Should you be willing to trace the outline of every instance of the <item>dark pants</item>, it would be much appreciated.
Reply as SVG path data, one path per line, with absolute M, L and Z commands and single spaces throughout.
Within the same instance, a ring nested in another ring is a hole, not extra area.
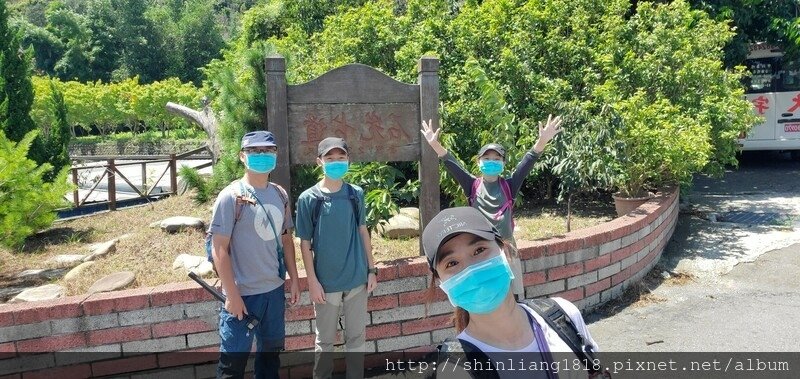
M 283 350 L 285 338 L 285 307 L 284 286 L 282 285 L 270 292 L 242 297 L 249 314 L 258 318 L 259 324 L 251 331 L 247 330 L 247 320 L 239 320 L 223 308 L 220 312 L 219 330 L 221 342 L 220 351 L 220 358 L 217 370 L 217 378 L 242 378 L 251 352 L 254 338 L 256 342 L 256 349 L 254 373 L 256 378 L 279 378 L 278 374 L 280 367 L 279 352 Z

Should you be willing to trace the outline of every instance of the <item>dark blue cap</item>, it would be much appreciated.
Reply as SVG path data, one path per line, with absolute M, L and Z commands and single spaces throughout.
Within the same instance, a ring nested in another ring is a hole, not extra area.
M 273 134 L 268 131 L 254 131 L 245 134 L 242 139 L 241 144 L 241 149 L 253 147 L 276 147 L 275 139 Z

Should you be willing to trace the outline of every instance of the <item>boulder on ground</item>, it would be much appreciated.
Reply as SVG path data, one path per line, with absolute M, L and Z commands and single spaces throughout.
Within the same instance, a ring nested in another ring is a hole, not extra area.
M 48 284 L 42 286 L 31 288 L 23 291 L 10 300 L 9 303 L 31 302 L 36 301 L 52 300 L 64 297 L 65 293 L 65 290 L 63 286 L 52 284 Z
M 398 239 L 399 238 L 410 238 L 419 236 L 419 221 L 403 214 L 399 214 L 394 216 L 385 223 L 380 224 L 379 228 L 380 234 L 386 238 Z
M 175 216 L 177 217 L 172 217 L 162 220 L 159 225 L 161 229 L 169 233 L 173 233 L 181 231 L 181 230 L 194 228 L 203 231 L 205 228 L 205 222 L 199 218 L 182 216 Z
M 75 254 L 64 254 L 62 255 L 57 255 L 51 258 L 46 262 L 47 264 L 61 268 L 71 268 L 76 266 L 83 262 L 87 255 Z
M 82 263 L 71 270 L 64 276 L 63 281 L 71 281 L 80 277 L 83 272 L 90 267 L 91 267 L 96 263 L 93 261 L 88 261 Z
M 109 275 L 97 281 L 88 289 L 88 293 L 90 294 L 102 292 L 108 292 L 118 290 L 126 287 L 135 281 L 135 273 L 128 271 L 124 271 Z

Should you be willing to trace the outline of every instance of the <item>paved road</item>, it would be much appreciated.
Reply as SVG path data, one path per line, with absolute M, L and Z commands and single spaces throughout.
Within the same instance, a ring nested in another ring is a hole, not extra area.
M 590 330 L 605 351 L 773 351 L 800 352 L 800 326 L 797 321 L 800 304 L 800 218 L 800 163 L 774 154 L 745 155 L 741 169 L 727 172 L 722 179 L 698 178 L 688 199 L 689 205 L 681 215 L 676 231 L 659 264 L 666 270 L 692 275 L 694 279 L 685 284 L 658 280 L 647 302 L 634 303 L 611 315 L 600 312 L 589 316 Z M 757 225 L 750 223 L 714 222 L 710 214 L 724 215 L 728 212 L 781 215 L 780 225 Z

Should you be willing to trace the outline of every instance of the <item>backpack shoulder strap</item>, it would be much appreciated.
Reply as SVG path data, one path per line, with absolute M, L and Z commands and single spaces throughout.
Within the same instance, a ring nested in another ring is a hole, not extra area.
M 514 198 L 511 192 L 510 184 L 509 184 L 508 180 L 502 177 L 499 177 L 499 182 L 501 189 L 503 193 L 506 198 L 506 202 L 508 203 L 512 203 L 514 202 Z
M 499 183 L 502 192 L 505 198 L 505 201 L 501 207 L 495 215 L 495 218 L 498 219 L 503 216 L 501 215 L 507 211 L 508 211 L 512 218 L 512 226 L 513 224 L 513 210 L 514 198 L 511 192 L 510 186 L 507 180 L 503 177 L 499 177 Z
M 498 379 L 499 375 L 498 371 L 494 369 L 495 365 L 488 356 L 476 346 L 468 341 L 452 337 L 448 337 L 437 348 L 437 369 L 444 371 L 449 369 L 445 365 L 454 365 L 451 369 L 455 373 L 455 366 L 464 361 L 475 362 L 483 362 L 484 365 L 482 370 L 473 369 L 468 371 L 470 377 L 474 379 Z
M 283 187 L 276 183 L 272 182 L 269 183 L 273 185 L 274 185 L 278 192 L 280 198 L 284 207 L 284 211 L 286 212 L 288 211 L 289 201 L 288 193 L 287 192 Z
M 595 362 L 594 354 L 586 344 L 585 338 L 577 330 L 573 321 L 556 301 L 550 298 L 542 299 L 528 299 L 523 302 L 527 305 L 543 318 L 546 322 L 570 348 L 582 362 Z M 596 372 L 594 365 L 591 367 L 586 367 L 590 374 Z
M 356 222 L 357 226 L 360 221 L 360 208 L 359 199 L 353 186 L 348 183 L 344 183 L 343 185 L 346 186 L 348 192 L 348 196 L 353 208 L 353 212 Z
M 288 195 L 284 188 L 276 183 L 273 182 L 269 182 L 269 184 L 274 186 L 276 189 L 278 193 L 280 199 L 284 207 L 284 219 L 286 216 L 287 211 L 288 213 L 288 206 L 289 202 Z M 283 225 L 281 225 L 282 229 Z
M 270 182 L 271 185 L 275 186 L 278 192 L 280 198 L 284 206 L 288 205 L 288 194 L 287 192 L 283 187 L 276 183 L 272 182 Z
M 243 211 L 244 203 L 243 198 L 245 195 L 237 188 L 241 188 L 235 184 L 232 191 L 232 195 L 234 199 L 234 227 L 241 217 Z
M 315 232 L 320 218 L 321 217 L 322 203 L 331 199 L 323 193 L 319 188 L 317 184 L 311 187 L 311 193 L 315 199 L 314 204 L 312 216 L 312 232 Z
M 468 204 L 469 206 L 473 206 L 477 198 L 477 196 L 478 190 L 482 182 L 483 178 L 481 177 L 477 177 L 477 179 L 476 177 L 472 183 L 471 190 L 471 191 L 468 198 Z

